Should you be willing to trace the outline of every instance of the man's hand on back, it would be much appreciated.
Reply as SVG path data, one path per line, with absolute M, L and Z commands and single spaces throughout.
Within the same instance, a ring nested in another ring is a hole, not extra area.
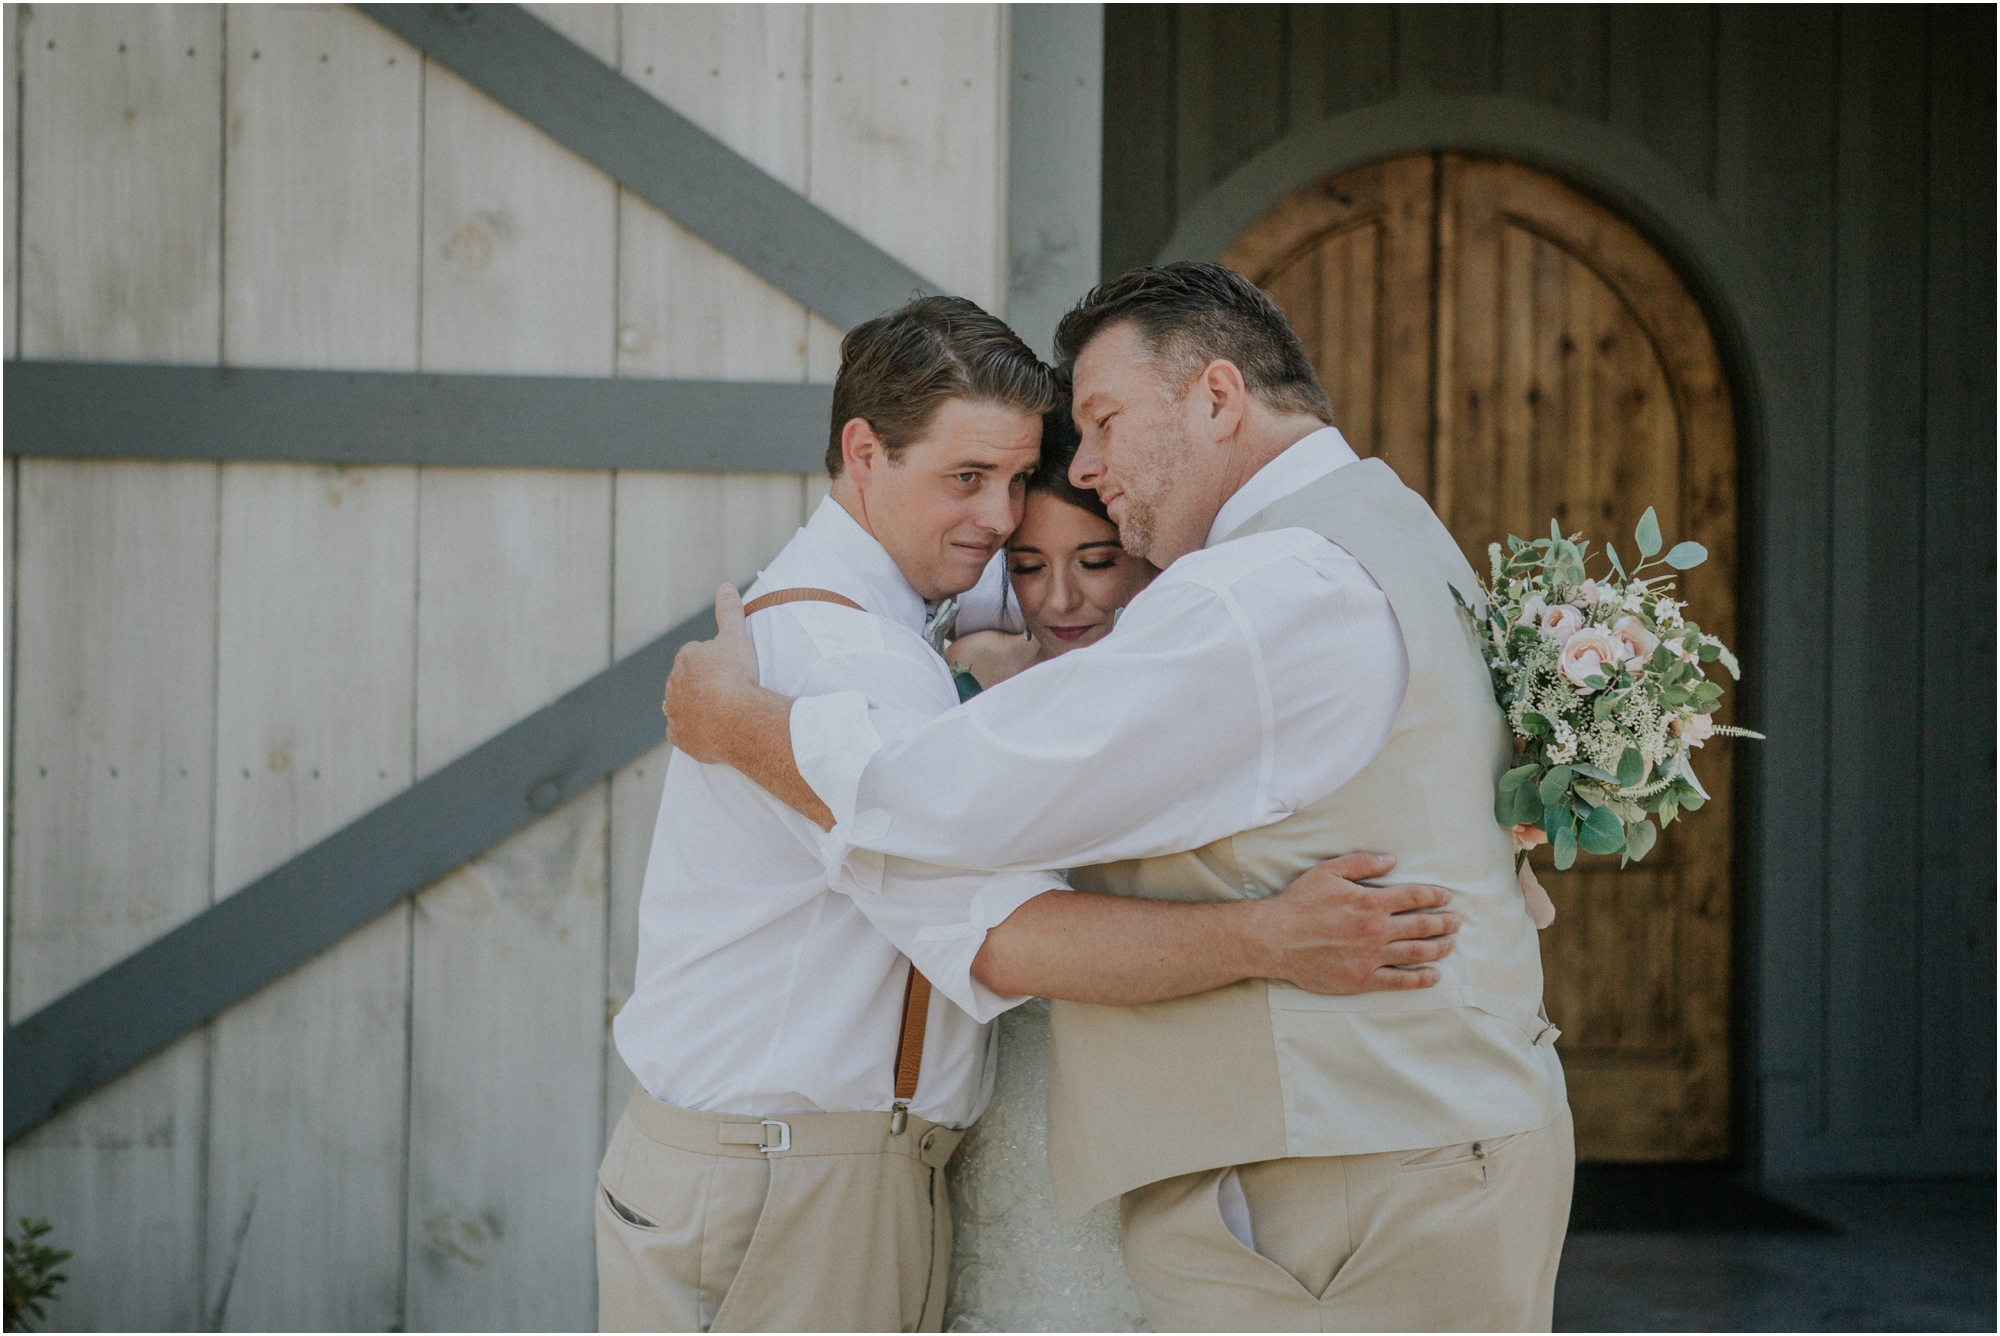
M 663 702 L 671 741 L 681 751 L 703 764 L 725 760 L 724 741 L 733 722 L 732 701 L 758 688 L 758 662 L 748 631 L 741 598 L 732 585 L 719 587 L 715 607 L 719 634 L 713 640 L 687 643 L 677 653 Z
M 834 825 L 832 813 L 798 774 L 788 729 L 792 700 L 759 686 L 758 663 L 738 591 L 726 584 L 719 588 L 716 600 L 718 635 L 714 640 L 687 644 L 678 651 L 662 705 L 669 722 L 668 739 L 676 748 L 699 763 L 731 765 L 786 804 L 826 830 Z
M 1307 991 L 1324 994 L 1344 994 L 1429 987 L 1439 981 L 1441 973 L 1430 965 L 1451 952 L 1460 922 L 1456 915 L 1441 911 L 1452 897 L 1443 887 L 1418 884 L 1372 887 L 1356 883 L 1385 875 L 1397 861 L 1388 855 L 1356 853 L 1318 864 L 1300 875 L 1280 895 L 1254 905 L 1260 917 L 1255 929 L 1270 961 L 1264 976 L 1288 981 Z

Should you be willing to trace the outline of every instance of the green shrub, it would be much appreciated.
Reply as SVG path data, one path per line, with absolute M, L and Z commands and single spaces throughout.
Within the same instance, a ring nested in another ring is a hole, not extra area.
M 69 1251 L 56 1249 L 39 1241 L 52 1227 L 44 1220 L 23 1218 L 20 1222 L 21 1238 L 7 1237 L 4 1242 L 4 1328 L 10 1332 L 33 1330 L 29 1320 L 46 1321 L 44 1302 L 55 1302 L 57 1287 L 68 1279 L 54 1269 L 72 1255 Z

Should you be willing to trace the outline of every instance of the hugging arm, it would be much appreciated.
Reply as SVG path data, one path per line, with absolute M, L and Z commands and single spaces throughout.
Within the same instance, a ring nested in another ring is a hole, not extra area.
M 1194 994 L 1248 978 L 1280 978 L 1319 994 L 1428 987 L 1440 979 L 1432 963 L 1450 952 L 1459 920 L 1441 910 L 1450 894 L 1437 886 L 1366 887 L 1354 883 L 1387 872 L 1395 859 L 1358 853 L 1317 865 L 1270 900 L 1188 904 L 1073 892 L 1039 894 L 989 931 L 971 969 L 979 983 L 1005 996 L 1041 996 L 1104 1004 L 1136 1004 Z M 804 780 L 796 763 L 789 726 L 793 700 L 758 685 L 755 657 L 733 587 L 718 591 L 718 638 L 685 646 L 677 657 L 665 703 L 675 746 L 699 762 L 728 764 L 826 831 L 834 825 L 833 813 Z
M 1450 897 L 1443 888 L 1424 885 L 1366 887 L 1354 881 L 1387 873 L 1395 859 L 1373 854 L 1352 854 L 1311 867 L 1275 898 L 1257 901 L 1175 903 L 1078 892 L 1043 894 L 1023 904 L 988 934 L 972 965 L 973 977 L 996 993 L 1115 1005 L 1154 1002 L 1211 990 L 1248 978 L 1282 979 L 1315 993 L 1342 994 L 1427 987 L 1439 981 L 1433 963 L 1451 952 L 1458 919 L 1440 911 Z

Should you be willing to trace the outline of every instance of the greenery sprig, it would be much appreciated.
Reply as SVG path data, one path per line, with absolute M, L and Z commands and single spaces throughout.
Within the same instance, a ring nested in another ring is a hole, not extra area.
M 40 1241 L 52 1230 L 47 1220 L 24 1218 L 19 1221 L 20 1237 L 7 1236 L 4 1241 L 4 1328 L 10 1332 L 34 1330 L 29 1322 L 46 1322 L 45 1304 L 56 1300 L 58 1287 L 67 1282 L 67 1276 L 55 1269 L 72 1256 L 71 1252 L 54 1248 Z

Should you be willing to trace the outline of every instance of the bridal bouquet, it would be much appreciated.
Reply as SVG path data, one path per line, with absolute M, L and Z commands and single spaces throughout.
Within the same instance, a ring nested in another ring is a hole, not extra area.
M 1692 768 L 1691 753 L 1713 735 L 1763 736 L 1712 722 L 1723 689 L 1706 676 L 1705 666 L 1718 663 L 1735 679 L 1739 664 L 1722 642 L 1682 616 L 1686 606 L 1673 598 L 1674 573 L 1701 565 L 1708 553 L 1699 543 L 1681 542 L 1664 554 L 1656 513 L 1649 507 L 1634 533 L 1640 561 L 1628 572 L 1610 543 L 1602 553 L 1610 569 L 1595 579 L 1585 571 L 1589 544 L 1551 524 L 1550 537 L 1529 542 L 1513 536 L 1489 548 L 1492 572 L 1484 615 L 1457 599 L 1484 642 L 1495 692 L 1521 750 L 1497 788 L 1495 818 L 1515 832 L 1518 868 L 1531 847 L 1548 840 L 1558 869 L 1571 868 L 1578 852 L 1641 860 L 1678 813 L 1698 809 L 1707 797 Z

